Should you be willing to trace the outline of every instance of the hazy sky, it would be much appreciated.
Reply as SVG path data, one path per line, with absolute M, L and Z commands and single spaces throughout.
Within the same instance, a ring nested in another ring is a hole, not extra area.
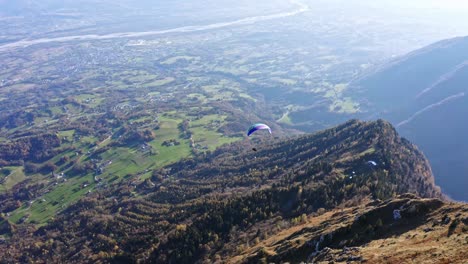
M 427 0 L 421 1 L 423 0 L 409 1 L 404 1 L 398 0 L 400 1 L 405 5 L 409 5 L 414 7 L 425 8 L 433 8 L 452 9 L 458 11 L 462 11 L 464 10 L 459 10 L 459 8 L 464 8 L 466 12 L 468 9 L 468 1 L 464 0 Z

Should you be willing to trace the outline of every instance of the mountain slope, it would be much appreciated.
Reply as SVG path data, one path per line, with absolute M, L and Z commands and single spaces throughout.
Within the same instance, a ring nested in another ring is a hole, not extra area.
M 282 230 L 275 235 L 262 240 L 258 244 L 243 250 L 239 255 L 230 260 L 230 263 L 256 263 L 263 261 L 278 263 L 285 262 L 298 263 L 302 261 L 317 263 L 360 263 L 364 261 L 372 263 L 403 263 L 410 260 L 415 263 L 462 263 L 468 258 L 468 208 L 467 204 L 445 203 L 437 199 L 422 199 L 410 194 L 406 194 L 390 200 L 384 201 L 375 200 L 359 206 L 349 208 L 332 210 L 315 217 L 304 218 L 300 224 Z M 393 210 L 400 210 L 401 219 L 394 219 Z
M 466 162 L 468 158 L 468 145 L 464 139 L 468 131 L 466 116 L 468 112 L 468 86 L 466 86 L 468 79 L 468 37 L 463 37 L 442 41 L 420 50 L 411 53 L 365 76 L 351 84 L 353 93 L 361 92 L 355 98 L 361 98 L 363 109 L 367 109 L 367 116 L 378 116 L 389 120 L 396 125 L 400 133 L 418 145 L 429 158 L 438 184 L 442 187 L 444 191 L 455 199 L 468 200 L 468 194 L 465 189 L 468 184 L 468 166 Z
M 361 88 L 363 93 L 373 106 L 379 109 L 393 110 L 398 109 L 402 106 L 413 103 L 414 99 L 421 97 L 421 93 L 432 86 L 436 85 L 443 80 L 451 78 L 456 73 L 457 69 L 463 67 L 468 59 L 468 37 L 457 38 L 441 41 L 419 50 L 410 53 L 389 63 L 362 77 L 353 84 L 354 88 Z
M 151 179 L 139 181 L 137 177 L 129 176 L 128 181 L 115 184 L 92 193 L 57 216 L 55 220 L 38 229 L 28 224 L 13 226 L 13 231 L 4 232 L 7 242 L 0 246 L 1 259 L 6 262 L 17 261 L 24 262 L 34 259 L 39 259 L 49 262 L 77 262 L 106 261 L 130 263 L 136 261 L 163 263 L 188 263 L 226 259 L 239 254 L 241 249 L 279 231 L 282 226 L 292 226 L 309 217 L 340 206 L 355 206 L 369 199 L 387 199 L 402 193 L 411 192 L 424 197 L 443 198 L 434 183 L 428 162 L 413 144 L 398 136 L 394 128 L 385 121 L 365 122 L 353 120 L 337 127 L 311 135 L 280 139 L 258 136 L 249 141 L 232 144 L 155 171 Z M 257 153 L 251 150 L 252 145 L 258 148 Z M 376 161 L 376 166 L 372 165 L 368 161 Z

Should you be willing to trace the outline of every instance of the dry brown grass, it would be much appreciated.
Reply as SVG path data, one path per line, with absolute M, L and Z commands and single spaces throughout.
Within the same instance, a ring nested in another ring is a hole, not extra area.
M 362 248 L 362 256 L 370 263 L 464 263 L 468 263 L 468 233 L 461 228 L 464 224 L 460 223 L 449 238 L 448 234 L 449 224 L 443 225 L 432 226 L 432 222 L 440 220 L 444 217 L 446 210 L 451 210 L 446 215 L 452 219 L 468 219 L 468 205 L 458 204 L 449 204 L 431 214 L 428 223 L 408 232 L 404 233 L 397 237 L 375 240 Z M 424 232 L 425 228 L 432 228 L 432 231 Z
M 460 263 L 464 264 L 468 263 L 468 226 L 463 222 L 468 220 L 468 204 L 448 203 L 428 213 L 418 226 L 407 231 L 403 228 L 396 229 L 394 233 L 385 235 L 386 237 L 378 237 L 357 247 L 358 253 L 362 260 L 353 263 L 373 263 Z M 260 251 L 267 256 L 281 259 L 282 255 L 295 250 L 299 251 L 305 247 L 312 253 L 313 249 L 308 242 L 323 234 L 327 234 L 344 226 L 351 225 L 354 221 L 355 217 L 373 209 L 366 207 L 365 203 L 361 206 L 330 211 L 316 217 L 308 216 L 307 222 L 298 224 L 279 231 L 262 240 L 257 244 L 246 248 L 236 256 L 231 257 L 225 263 L 243 263 L 256 256 Z M 329 251 L 330 259 L 334 259 L 334 263 L 345 263 L 350 261 L 340 261 L 343 255 L 343 248 L 336 248 Z M 449 227 L 456 218 L 460 222 L 449 237 Z M 443 219 L 447 217 L 451 218 L 449 222 L 443 224 Z M 430 200 L 419 199 L 418 201 L 424 203 L 430 203 Z M 329 263 L 329 261 L 320 261 L 317 263 Z M 378 203 L 375 208 L 383 205 Z

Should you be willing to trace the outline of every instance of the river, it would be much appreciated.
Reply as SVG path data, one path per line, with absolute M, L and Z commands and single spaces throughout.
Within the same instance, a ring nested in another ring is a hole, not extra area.
M 169 29 L 154 31 L 132 32 L 127 32 L 107 34 L 100 35 L 96 34 L 82 35 L 68 36 L 52 38 L 27 39 L 9 43 L 8 44 L 0 45 L 0 51 L 7 51 L 13 49 L 26 47 L 39 44 L 61 42 L 96 40 L 101 40 L 123 38 L 134 38 L 179 33 L 187 33 L 210 30 L 220 29 L 235 26 L 256 24 L 255 23 L 287 17 L 295 16 L 311 9 L 308 6 L 300 2 L 293 0 L 289 1 L 298 7 L 293 11 L 245 18 L 227 22 L 222 22 L 205 25 L 186 26 Z

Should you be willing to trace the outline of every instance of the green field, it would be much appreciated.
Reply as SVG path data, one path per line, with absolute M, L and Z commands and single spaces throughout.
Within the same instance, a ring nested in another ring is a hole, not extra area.
M 160 63 L 164 65 L 170 65 L 175 63 L 179 61 L 188 61 L 199 60 L 200 58 L 201 57 L 184 56 L 175 56 L 170 58 L 169 58 Z
M 171 83 L 176 80 L 172 77 L 166 77 L 163 79 L 161 79 L 150 82 L 144 84 L 143 87 L 156 87 L 166 85 Z
M 223 116 L 214 114 L 212 115 L 208 115 L 201 118 L 190 123 L 190 129 L 193 133 L 193 139 L 195 144 L 199 144 L 203 147 L 205 147 L 210 150 L 213 150 L 220 146 L 224 144 L 231 143 L 241 139 L 242 138 L 224 137 L 221 133 L 217 132 L 218 128 L 222 126 L 225 122 L 226 116 Z
M 50 219 L 59 211 L 79 199 L 94 187 L 93 179 L 90 175 L 85 177 L 73 178 L 62 184 L 54 187 L 53 185 L 49 188 L 54 188 L 54 189 L 30 203 L 24 203 L 23 206 L 14 211 L 9 220 L 13 222 L 18 222 L 23 216 L 28 216 L 28 222 L 32 222 L 40 224 L 45 224 Z M 89 184 L 87 187 L 82 187 L 85 182 Z
M 1 173 L 0 175 L 0 179 L 4 179 L 2 184 L 0 184 L 0 193 L 7 190 L 11 189 L 14 185 L 26 179 L 26 177 L 23 171 L 23 167 L 6 167 L 2 168 L 10 172 L 9 174 L 5 174 Z
M 276 121 L 279 123 L 287 125 L 291 125 L 293 124 L 291 118 L 289 116 L 289 112 L 285 112 L 287 113 L 284 113 L 282 117 Z

